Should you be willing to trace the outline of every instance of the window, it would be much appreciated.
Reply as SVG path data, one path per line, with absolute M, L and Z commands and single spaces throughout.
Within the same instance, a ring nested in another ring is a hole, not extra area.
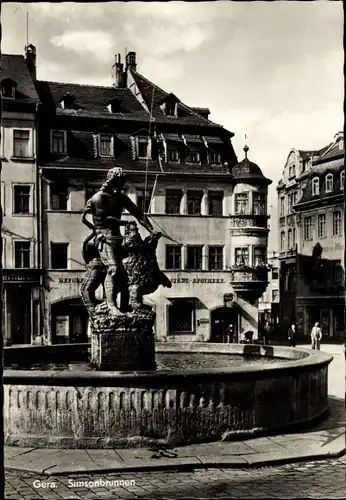
M 288 231 L 288 249 L 291 249 L 292 247 L 292 231 L 290 228 Z
M 280 200 L 280 216 L 284 216 L 285 214 L 285 197 L 281 197 Z
M 202 246 L 188 246 L 187 249 L 187 269 L 190 270 L 202 270 Z
M 186 161 L 189 163 L 200 163 L 200 155 L 199 151 L 191 150 L 190 150 L 187 155 Z
M 221 191 L 208 191 L 208 195 L 209 215 L 218 216 L 222 216 L 223 212 L 223 192 Z
M 285 231 L 283 231 L 281 232 L 280 241 L 280 247 L 281 251 L 284 251 L 285 249 Z
M 168 148 L 167 151 L 167 162 L 179 162 L 180 158 L 178 149 L 172 148 Z
M 137 144 L 138 158 L 145 158 L 145 159 L 149 157 L 149 143 L 147 138 L 138 138 L 137 140 Z
M 54 183 L 50 185 L 50 206 L 51 210 L 67 210 L 68 190 L 67 186 L 65 185 L 60 185 L 56 183 Z
M 101 157 L 107 157 L 112 156 L 114 155 L 113 146 L 113 137 L 109 134 L 100 134 L 99 137 L 99 153 Z
M 51 268 L 54 269 L 67 269 L 68 267 L 68 248 L 69 244 L 67 243 L 51 243 Z
M 54 154 L 65 154 L 66 152 L 66 131 L 52 130 L 51 133 L 51 152 Z
M 296 169 L 295 165 L 293 165 L 289 167 L 289 179 L 293 178 L 294 176 L 295 178 L 296 173 Z
M 333 212 L 333 236 L 340 236 L 341 234 L 341 211 L 337 211 Z
M 30 268 L 30 249 L 31 245 L 29 241 L 17 241 L 16 240 L 14 249 L 15 253 L 15 268 Z
M 16 82 L 15 82 L 9 78 L 2 80 L 1 86 L 2 96 L 4 98 L 9 98 L 14 99 L 15 97 L 16 86 Z
M 182 190 L 176 189 L 167 189 L 166 192 L 166 202 L 165 213 L 170 214 L 179 214 L 180 212 L 180 207 L 182 196 Z
M 340 189 L 343 190 L 344 190 L 344 182 L 345 172 L 343 172 L 345 171 L 341 172 L 340 177 Z
M 272 292 L 272 302 L 279 302 L 279 290 L 275 289 L 273 289 Z
M 326 179 L 326 192 L 330 192 L 333 191 L 333 174 L 327 174 Z
M 30 130 L 22 130 L 16 129 L 18 130 L 13 130 L 13 156 L 17 158 L 26 158 L 30 157 Z
M 166 101 L 164 108 L 165 110 L 165 114 L 168 116 L 177 116 L 177 102 L 173 99 L 168 99 L 170 100 Z
M 272 279 L 274 280 L 279 278 L 279 272 L 278 268 L 273 268 L 272 271 Z
M 255 247 L 254 250 L 254 260 L 253 264 L 256 268 L 256 266 L 261 266 L 266 264 L 266 251 L 265 247 Z
M 334 261 L 333 265 L 334 263 L 333 269 L 334 273 L 333 280 L 335 284 L 338 284 L 343 282 L 343 271 L 340 260 L 336 260 L 338 261 Z
M 209 249 L 209 262 L 208 269 L 212 271 L 215 270 L 222 270 L 223 268 L 223 247 L 221 246 L 210 246 Z
M 203 191 L 197 190 L 188 190 L 187 193 L 187 213 L 190 215 L 200 215 L 201 213 L 201 204 L 203 193 Z
M 315 195 L 319 195 L 319 178 L 315 177 L 312 181 L 312 194 Z
M 253 214 L 256 215 L 265 215 L 266 211 L 266 205 L 265 194 L 263 193 L 253 193 Z
M 304 239 L 307 240 L 311 240 L 312 238 L 312 220 L 311 216 L 304 218 Z
M 194 333 L 195 327 L 195 303 L 193 299 L 173 299 L 171 304 L 168 308 L 168 333 Z
M 318 214 L 318 236 L 319 238 L 323 238 L 326 237 L 326 215 L 324 214 Z
M 292 246 L 295 250 L 296 244 L 296 228 L 293 228 L 292 233 Z
M 242 215 L 247 214 L 248 212 L 248 193 L 236 193 L 235 196 L 235 214 Z
M 141 209 L 143 213 L 148 213 L 149 211 L 151 199 L 152 191 L 152 189 L 142 190 L 137 189 L 137 206 Z
M 180 270 L 181 268 L 181 246 L 177 245 L 166 245 L 166 269 L 169 270 Z
M 241 248 L 236 248 L 235 251 L 235 265 L 238 266 L 245 265 L 249 265 L 249 251 L 248 247 L 243 247 Z
M 14 214 L 30 214 L 30 185 L 14 185 Z
M 293 195 L 293 207 L 297 204 L 298 200 L 298 193 L 296 190 Z
M 221 164 L 221 153 L 215 152 L 209 152 L 209 163 L 213 165 L 214 164 Z

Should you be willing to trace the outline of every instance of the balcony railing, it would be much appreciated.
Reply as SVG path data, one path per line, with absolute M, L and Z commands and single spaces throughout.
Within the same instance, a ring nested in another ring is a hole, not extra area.
M 254 227 L 267 228 L 269 215 L 260 215 L 250 214 L 244 215 L 239 214 L 239 215 L 229 215 L 231 228 L 239 228 Z
M 252 301 L 257 299 L 263 294 L 267 287 L 268 281 L 268 270 L 267 266 L 249 267 L 251 266 L 231 266 L 231 278 L 230 280 L 233 288 L 236 293 L 246 299 Z

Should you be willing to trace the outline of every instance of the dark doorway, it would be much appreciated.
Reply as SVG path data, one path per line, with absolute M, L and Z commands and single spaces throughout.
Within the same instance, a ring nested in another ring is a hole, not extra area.
M 9 325 L 11 332 L 11 340 L 12 344 L 31 344 L 31 286 L 23 285 L 9 285 L 6 290 L 7 302 L 7 308 L 9 319 Z
M 221 307 L 216 309 L 211 312 L 211 342 L 220 343 L 231 343 L 238 342 L 238 334 L 239 324 L 238 326 L 239 313 L 237 309 L 233 307 L 232 308 L 226 307 Z
M 88 329 L 88 313 L 81 299 L 77 299 L 64 300 L 51 305 L 52 331 L 52 343 L 56 344 L 67 343 L 83 343 L 88 342 L 87 327 Z

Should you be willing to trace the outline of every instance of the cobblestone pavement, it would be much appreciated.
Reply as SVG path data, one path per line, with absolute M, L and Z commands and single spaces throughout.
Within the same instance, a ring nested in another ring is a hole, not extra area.
M 345 498 L 345 487 L 346 457 L 341 458 L 252 469 L 201 469 L 184 472 L 171 471 L 161 472 L 115 473 L 106 474 L 74 475 L 54 477 L 39 476 L 30 473 L 6 472 L 5 500 L 68 499 L 140 499 L 227 498 L 285 498 L 322 498 L 337 499 Z M 86 481 L 87 485 L 77 486 L 74 481 Z M 99 486 L 97 481 L 106 483 Z M 113 482 L 112 486 L 105 481 Z

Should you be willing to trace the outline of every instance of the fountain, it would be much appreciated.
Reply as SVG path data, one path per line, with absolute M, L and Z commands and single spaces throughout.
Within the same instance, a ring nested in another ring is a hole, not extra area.
M 328 412 L 327 381 L 328 366 L 332 358 L 324 353 L 286 347 L 232 344 L 180 343 L 155 343 L 153 331 L 155 316 L 143 303 L 143 296 L 156 290 L 161 285 L 171 287 L 170 280 L 159 270 L 155 250 L 161 234 L 154 231 L 149 220 L 121 191 L 125 178 L 121 169 L 111 169 L 103 187 L 87 204 L 82 220 L 93 232 L 84 243 L 83 253 L 87 266 L 86 276 L 80 293 L 89 313 L 91 330 L 91 349 L 85 344 L 10 347 L 4 349 L 4 413 L 5 445 L 86 448 L 128 447 L 158 445 L 179 445 L 198 442 L 239 439 L 285 431 L 324 419 Z M 127 209 L 151 234 L 144 240 L 140 237 L 136 223 L 120 221 L 123 207 Z M 95 300 L 95 290 L 104 282 L 106 300 L 100 305 Z M 87 220 L 87 214 L 93 215 L 93 225 Z M 120 232 L 120 225 L 125 225 L 124 236 Z M 29 359 L 25 364 L 19 359 Z

